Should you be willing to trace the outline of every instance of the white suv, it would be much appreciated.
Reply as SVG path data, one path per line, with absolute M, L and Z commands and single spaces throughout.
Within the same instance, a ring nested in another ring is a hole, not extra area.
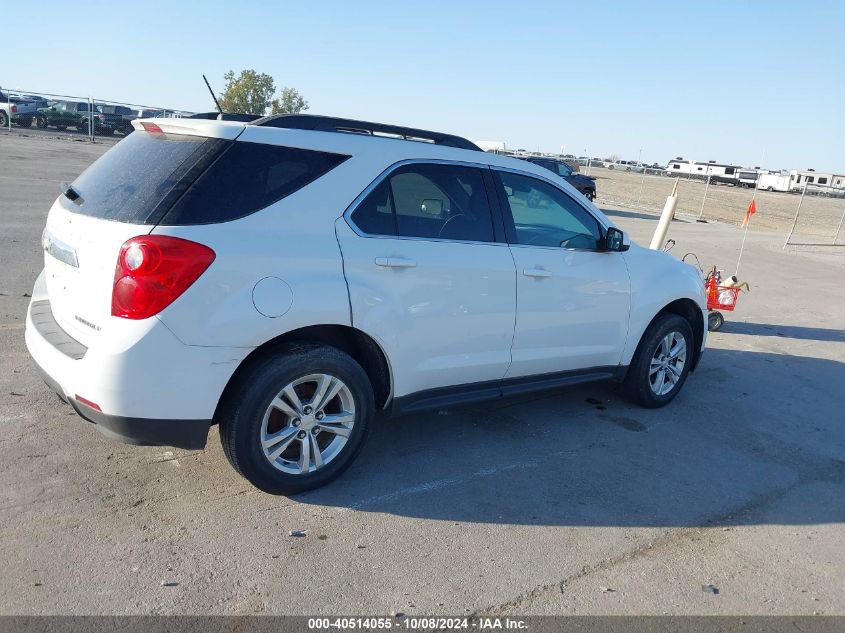
M 700 358 L 706 337 L 705 296 L 696 270 L 665 253 L 638 248 L 579 192 L 540 166 L 483 152 L 463 138 L 420 130 L 317 116 L 292 115 L 263 118 L 251 124 L 193 119 L 161 119 L 132 122 L 136 130 L 87 169 L 53 204 L 44 233 L 45 267 L 35 283 L 26 323 L 26 345 L 48 384 L 84 418 L 108 435 L 133 443 L 203 448 L 211 425 L 216 423 L 230 464 L 258 488 L 273 493 L 295 493 L 325 484 L 347 468 L 361 447 L 376 411 L 399 413 L 444 407 L 591 380 L 616 379 L 643 406 L 658 407 L 673 399 Z

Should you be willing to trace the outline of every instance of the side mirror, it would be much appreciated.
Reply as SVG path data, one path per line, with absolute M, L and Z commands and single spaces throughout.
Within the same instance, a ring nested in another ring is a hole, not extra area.
M 615 227 L 608 227 L 605 239 L 605 250 L 613 252 L 622 252 L 627 251 L 630 247 L 630 239 L 626 233 Z

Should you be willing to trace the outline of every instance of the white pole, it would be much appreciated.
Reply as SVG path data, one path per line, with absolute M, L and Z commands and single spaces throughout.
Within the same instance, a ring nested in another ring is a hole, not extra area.
M 89 108 L 88 124 L 89 132 L 89 139 L 92 143 L 94 139 L 94 134 L 93 129 L 94 131 L 93 120 L 93 101 L 90 95 L 88 100 Z
M 698 219 L 702 218 L 706 200 L 708 190 L 711 178 L 710 168 L 708 164 L 707 173 L 707 178 L 704 192 L 700 211 Z
M 11 98 L 11 93 L 7 91 L 7 119 L 8 131 L 11 132 L 11 121 L 12 117 Z
M 667 199 L 649 248 L 652 250 L 660 250 L 664 244 L 667 232 L 673 218 L 678 201 L 677 194 L 678 183 L 680 178 L 678 177 L 674 185 L 672 193 Z
M 584 151 L 584 152 L 587 157 L 586 168 L 585 175 L 589 175 L 591 160 L 588 153 L 586 147 Z
M 738 258 L 737 264 L 734 276 L 738 276 L 738 272 L 745 244 L 748 231 L 750 224 L 751 218 L 749 217 L 745 225 L 745 229 Z M 752 196 L 752 203 L 755 201 L 757 192 L 759 187 L 759 174 L 755 184 L 754 192 Z M 765 150 L 762 155 L 765 156 Z M 761 164 L 763 162 L 761 159 Z
M 782 250 L 785 250 L 786 245 L 788 245 L 796 227 L 801 207 L 807 188 L 807 181 L 805 176 L 804 186 L 792 226 L 784 244 Z
M 642 150 L 643 149 L 641 146 L 640 151 L 638 158 L 638 165 L 642 170 L 641 186 L 639 191 L 637 200 L 636 204 L 639 206 L 644 187 L 644 182 L 646 171 L 642 166 L 641 158 Z
M 833 241 L 833 245 L 836 245 L 843 223 L 843 220 L 845 220 L 845 209 L 843 209 L 843 213 L 839 224 Z

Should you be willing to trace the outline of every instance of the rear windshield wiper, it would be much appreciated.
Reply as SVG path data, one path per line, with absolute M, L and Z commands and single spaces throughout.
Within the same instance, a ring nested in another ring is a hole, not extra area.
M 66 182 L 62 182 L 60 186 L 62 194 L 75 204 L 81 206 L 84 201 L 79 191 L 75 189 L 72 185 Z

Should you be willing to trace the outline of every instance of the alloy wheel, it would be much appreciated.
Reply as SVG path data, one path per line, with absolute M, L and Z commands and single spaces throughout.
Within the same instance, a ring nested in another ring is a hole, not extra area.
M 658 396 L 665 396 L 673 390 L 681 378 L 686 361 L 687 354 L 686 349 L 686 341 L 682 333 L 674 331 L 668 334 L 663 338 L 656 348 L 650 363 L 649 372 L 649 382 L 652 392 Z
M 337 377 L 327 374 L 310 374 L 295 380 L 284 387 L 274 398 L 264 414 L 259 439 L 263 454 L 274 468 L 288 474 L 301 475 L 314 472 L 323 467 L 337 457 L 346 445 L 356 419 L 354 398 L 348 386 Z

